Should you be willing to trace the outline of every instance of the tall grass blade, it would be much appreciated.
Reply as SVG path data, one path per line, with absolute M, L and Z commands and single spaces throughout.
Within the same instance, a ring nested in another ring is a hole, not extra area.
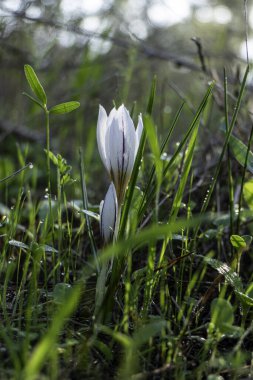
M 179 145 L 176 151 L 173 155 L 170 161 L 165 167 L 163 171 L 163 177 L 165 178 L 166 174 L 173 164 L 182 150 L 185 146 L 191 134 L 195 127 L 196 123 L 198 123 L 201 114 L 205 108 L 207 104 L 209 98 L 212 92 L 213 86 L 214 88 L 214 83 L 212 83 L 209 87 L 196 113 L 187 132 L 182 140 Z M 152 201 L 154 197 L 155 192 L 155 185 L 153 184 L 149 186 L 148 192 L 144 193 L 145 201 L 142 201 L 142 206 L 138 213 L 140 219 L 143 215 L 146 209 L 150 204 Z
M 228 145 L 227 149 L 227 153 L 228 173 L 229 195 L 229 200 L 230 220 L 230 234 L 232 235 L 234 232 L 234 197 L 233 184 L 233 180 L 231 164 L 231 157 L 230 146 Z M 224 105 L 225 119 L 225 123 L 226 133 L 228 133 L 229 127 L 228 107 L 228 103 L 227 78 L 226 71 L 224 68 Z M 232 139 L 232 134 L 231 137 Z
M 120 225 L 119 236 L 120 237 L 124 235 L 129 211 L 132 200 L 135 187 L 136 183 L 143 154 L 146 141 L 146 133 L 144 128 L 142 135 L 139 146 L 133 170 L 128 188 L 125 199 L 126 199 L 122 211 L 121 221 Z M 152 112 L 155 97 L 156 85 L 156 76 L 155 76 L 152 83 L 147 107 L 147 114 L 151 116 Z
M 155 173 L 155 165 L 153 165 L 150 174 L 146 183 L 142 198 L 140 203 L 138 207 L 138 219 L 140 220 L 146 199 L 147 199 L 147 195 L 154 177 Z M 182 103 L 175 116 L 169 129 L 168 133 L 161 146 L 160 154 L 161 156 L 164 151 L 166 146 L 169 141 L 172 134 L 176 125 L 185 103 Z
M 191 228 L 195 228 L 200 223 L 204 221 L 212 221 L 215 215 L 207 214 L 206 215 L 196 216 L 192 217 L 190 220 L 185 218 L 179 218 L 175 221 L 169 224 L 161 225 L 155 223 L 149 227 L 142 230 L 139 233 L 127 238 L 121 238 L 114 246 L 109 246 L 100 252 L 100 260 L 101 264 L 108 262 L 113 257 L 118 259 L 117 261 L 122 262 L 122 257 L 125 258 L 126 252 L 130 255 L 130 251 L 147 245 L 169 237 L 174 233 L 182 232 L 182 229 Z M 116 276 L 112 277 L 105 294 L 104 300 L 101 307 L 100 312 L 107 316 L 112 307 L 115 293 L 122 271 Z M 89 272 L 91 275 L 95 262 L 91 263 Z M 122 265 L 120 269 L 122 270 Z
M 218 164 L 217 164 L 214 176 L 209 190 L 204 202 L 203 203 L 201 210 L 202 213 L 206 212 L 208 206 L 214 189 L 216 185 L 222 162 L 229 142 L 237 117 L 239 112 L 242 99 L 249 71 L 249 66 L 247 66 L 245 72 L 238 97 L 234 111 L 233 115 L 226 137 L 219 160 Z
M 83 208 L 86 210 L 90 209 L 89 208 L 88 202 L 87 187 L 86 189 L 85 174 L 84 165 L 83 152 L 82 148 L 79 149 L 80 161 L 80 171 L 81 183 L 83 202 Z M 98 260 L 97 255 L 97 250 L 94 238 L 89 215 L 85 213 L 86 224 L 91 246 L 92 253 L 94 258 L 97 270 L 98 273 L 100 269 Z
M 47 359 L 50 357 L 52 350 L 56 349 L 55 345 L 57 341 L 60 332 L 66 322 L 66 320 L 75 310 L 78 304 L 81 292 L 81 285 L 76 285 L 71 292 L 63 304 L 59 308 L 52 320 L 51 325 L 44 337 L 41 339 L 35 348 L 24 370 L 22 379 L 26 380 L 30 380 L 37 379 L 41 369 L 45 364 Z

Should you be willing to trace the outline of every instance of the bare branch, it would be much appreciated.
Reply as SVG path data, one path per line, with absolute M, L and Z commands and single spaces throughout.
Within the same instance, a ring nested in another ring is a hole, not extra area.
M 21 138 L 28 141 L 40 143 L 44 141 L 44 134 L 41 133 L 37 131 L 32 130 L 22 125 L 13 125 L 9 123 L 10 122 L 4 120 L 0 120 L 0 131 L 2 131 L 2 133 L 0 136 L 0 141 L 2 141 L 8 136 L 12 134 L 16 136 L 17 138 Z
M 139 52 L 145 55 L 150 58 L 154 58 L 162 60 L 169 61 L 179 67 L 184 67 L 194 71 L 202 71 L 202 67 L 187 59 L 183 57 L 180 57 L 167 51 L 161 51 L 145 44 L 143 41 L 130 39 L 128 40 L 120 38 L 113 36 L 106 35 L 102 33 L 91 32 L 76 25 L 70 24 L 65 24 L 55 19 L 49 19 L 41 17 L 38 18 L 29 16 L 24 12 L 17 11 L 13 11 L 7 8 L 0 4 L 0 9 L 8 13 L 12 16 L 18 19 L 26 20 L 54 28 L 58 30 L 62 30 L 66 31 L 92 39 L 100 39 L 113 42 L 116 45 L 123 48 L 127 48 L 133 47 L 137 48 Z

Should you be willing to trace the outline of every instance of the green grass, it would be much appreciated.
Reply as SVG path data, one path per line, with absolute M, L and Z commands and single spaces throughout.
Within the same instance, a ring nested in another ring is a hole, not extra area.
M 233 134 L 246 107 L 244 100 L 248 71 L 247 66 L 234 108 L 228 98 L 226 73 L 224 77 L 224 109 L 220 124 L 225 120 L 225 127 L 220 132 L 220 144 L 211 165 L 202 172 L 205 159 L 202 142 L 212 111 L 212 95 L 216 90 L 214 82 L 208 87 L 178 143 L 172 138 L 187 104 L 180 104 L 171 121 L 164 139 L 160 142 L 159 128 L 152 116 L 156 95 L 156 78 L 152 83 L 143 120 L 145 129 L 123 205 L 118 238 L 114 244 L 104 246 L 99 235 L 98 221 L 91 217 L 99 209 L 88 200 L 89 186 L 96 192 L 97 183 L 91 183 L 91 165 L 86 166 L 85 146 L 80 149 L 79 162 L 72 165 L 79 168 L 78 181 L 74 181 L 72 169 L 63 157 L 50 152 L 49 131 L 49 111 L 43 106 L 47 99 L 42 86 L 32 76 L 31 87 L 37 98 L 34 102 L 47 112 L 46 126 L 47 144 L 44 154 L 45 170 L 40 178 L 37 165 L 26 165 L 29 147 L 20 147 L 17 152 L 21 171 L 1 181 L 6 201 L 1 203 L 0 310 L 0 379 L 95 379 L 99 378 L 138 379 L 242 379 L 253 374 L 251 361 L 253 325 L 252 320 L 253 303 L 251 242 L 252 228 L 252 185 L 250 180 L 252 153 L 249 148 L 253 132 L 244 143 Z M 69 112 L 79 105 L 75 102 L 70 102 L 55 109 L 60 113 Z M 88 151 L 94 146 L 94 133 L 87 142 Z M 41 189 L 40 180 L 48 190 L 39 196 Z M 100 194 L 96 194 L 96 203 L 100 202 Z M 239 186 L 239 198 L 234 196 Z

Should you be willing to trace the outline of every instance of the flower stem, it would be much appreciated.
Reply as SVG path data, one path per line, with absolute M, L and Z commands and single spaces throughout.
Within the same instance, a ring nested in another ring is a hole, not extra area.
M 46 123 L 46 144 L 47 164 L 47 173 L 48 181 L 47 190 L 48 196 L 49 212 L 49 216 L 47 219 L 47 226 L 51 227 L 50 226 L 51 222 L 52 224 L 52 237 L 54 241 L 54 227 L 52 210 L 51 191 L 51 177 L 50 158 L 50 127 L 49 112 L 46 107 L 45 109 Z M 52 262 L 54 267 L 55 267 L 55 255 L 53 252 L 52 258 Z
M 116 218 L 114 233 L 113 238 L 113 242 L 115 243 L 117 241 L 118 237 L 119 230 L 120 224 L 121 215 L 122 207 L 121 203 L 119 203 L 118 208 L 118 212 Z
M 62 246 L 62 190 L 61 181 L 60 170 L 58 166 L 57 168 L 57 202 L 58 230 L 58 250 L 59 260 L 61 256 Z M 65 259 L 64 262 L 64 272 L 66 276 L 67 270 L 67 264 Z M 60 281 L 60 267 L 57 272 L 57 276 L 59 281 Z
M 46 108 L 45 112 L 46 118 L 46 140 L 47 158 L 47 168 L 48 184 L 48 188 L 49 198 L 50 200 L 51 190 L 50 169 L 50 158 L 49 154 L 50 150 L 50 127 L 49 116 L 49 112 Z

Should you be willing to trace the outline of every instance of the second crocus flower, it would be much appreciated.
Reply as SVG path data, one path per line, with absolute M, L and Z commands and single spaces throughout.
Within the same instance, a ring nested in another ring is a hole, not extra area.
M 113 183 L 111 183 L 105 197 L 104 201 L 101 202 L 100 207 L 100 230 L 102 238 L 104 242 L 104 243 L 108 243 L 112 241 L 112 240 L 116 238 L 115 233 L 115 229 L 117 221 L 118 215 L 118 203 L 116 193 L 116 191 Z

